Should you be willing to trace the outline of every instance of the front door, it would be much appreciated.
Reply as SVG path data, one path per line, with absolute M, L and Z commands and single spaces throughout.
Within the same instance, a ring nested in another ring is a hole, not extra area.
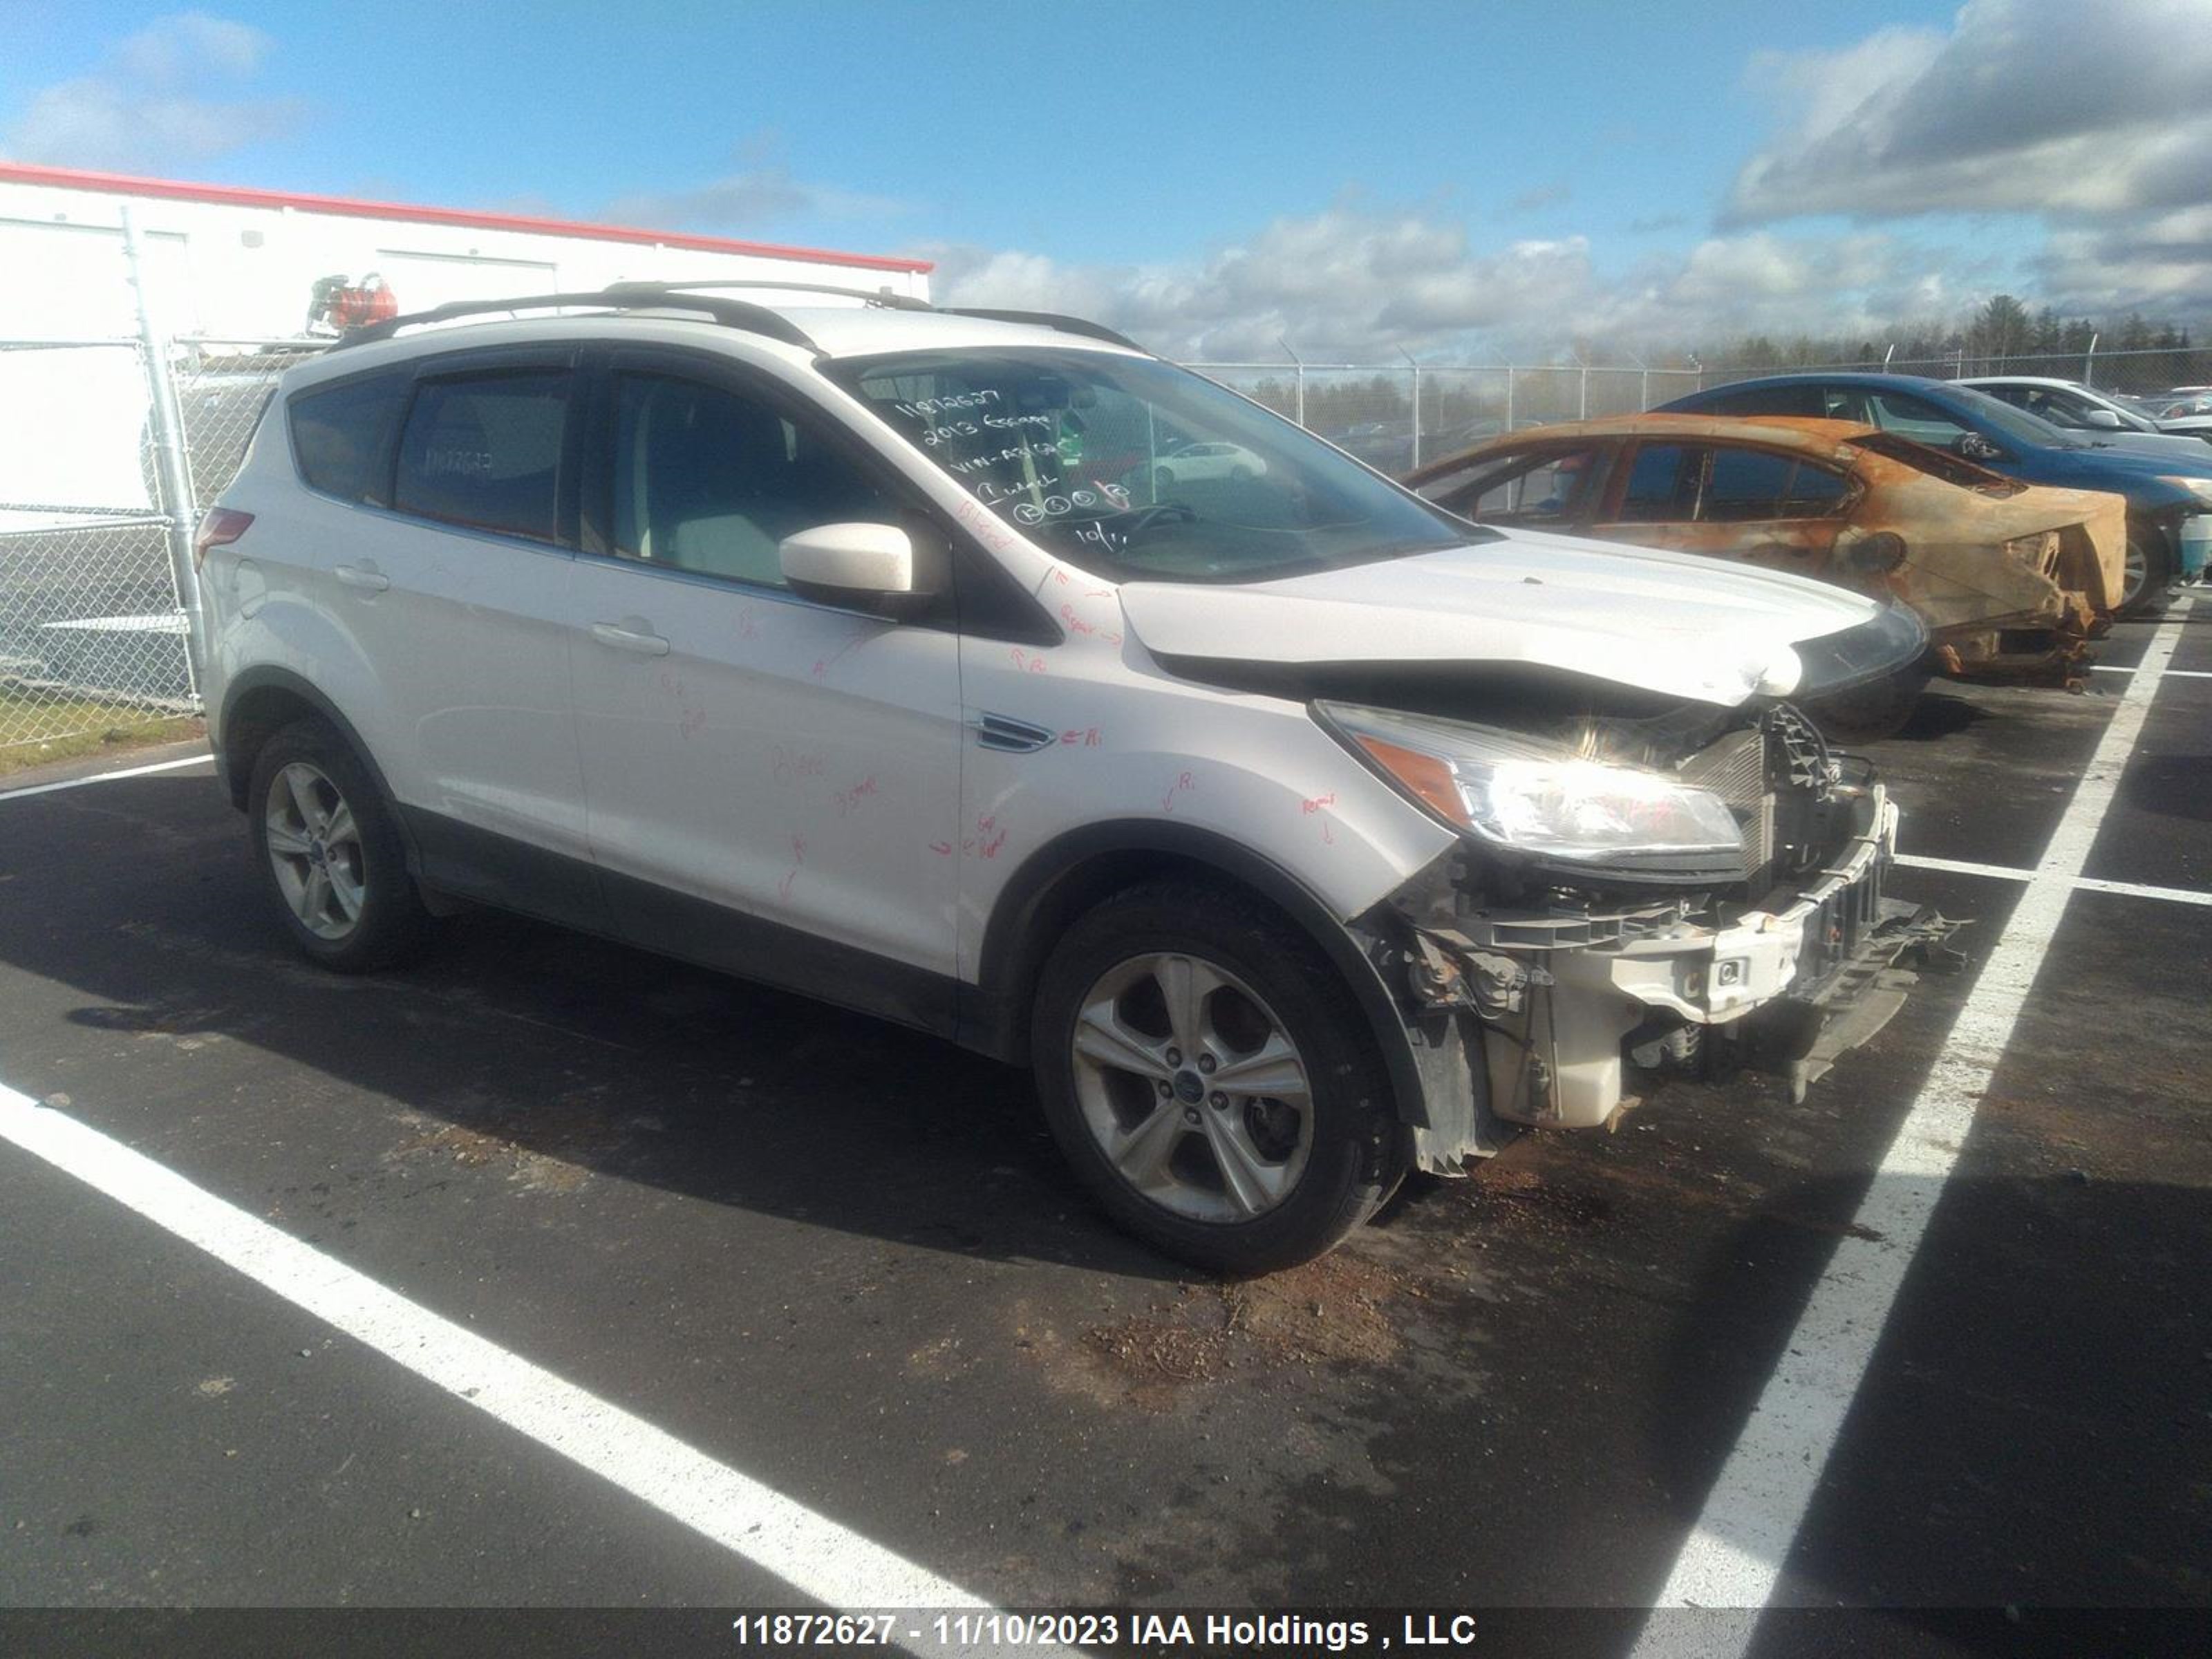
M 610 358 L 593 430 L 595 518 L 604 527 L 605 554 L 576 560 L 572 592 L 572 675 L 590 842 L 619 932 L 641 943 L 930 1026 L 950 1017 L 957 861 L 942 853 L 957 823 L 963 735 L 956 633 L 939 617 L 894 621 L 802 598 L 783 582 L 777 544 L 799 529 L 841 521 L 899 522 L 896 487 L 780 394 L 709 360 L 640 350 Z

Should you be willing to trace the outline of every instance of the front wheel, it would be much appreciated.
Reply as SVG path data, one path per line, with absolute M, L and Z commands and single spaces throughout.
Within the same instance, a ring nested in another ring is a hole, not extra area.
M 1135 889 L 1102 903 L 1071 927 L 1047 965 L 1035 1004 L 1032 1037 L 1042 1104 L 1054 1136 L 1079 1176 L 1121 1225 L 1175 1257 L 1216 1272 L 1243 1276 L 1293 1266 L 1326 1252 L 1387 1201 L 1406 1170 L 1405 1133 L 1395 1115 L 1382 1056 L 1335 971 L 1308 939 L 1256 901 L 1177 884 Z
M 1801 707 L 1826 739 L 1841 744 L 1864 744 L 1894 736 L 1908 723 L 1932 675 L 1926 668 L 1916 665 L 1895 675 L 1826 698 L 1806 701 Z

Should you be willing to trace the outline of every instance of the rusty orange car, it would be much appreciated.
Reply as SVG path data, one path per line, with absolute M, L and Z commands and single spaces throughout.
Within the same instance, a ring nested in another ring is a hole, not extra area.
M 2072 679 L 2082 666 L 2087 642 L 2107 628 L 2124 583 L 2126 502 L 2116 494 L 2025 485 L 1954 455 L 1863 424 L 1811 418 L 1738 418 L 1652 414 L 1587 421 L 1506 434 L 1411 472 L 1404 481 L 1429 501 L 1477 522 L 1540 528 L 1747 561 L 1900 600 L 1922 616 L 1932 637 L 1929 668 L 1960 676 Z

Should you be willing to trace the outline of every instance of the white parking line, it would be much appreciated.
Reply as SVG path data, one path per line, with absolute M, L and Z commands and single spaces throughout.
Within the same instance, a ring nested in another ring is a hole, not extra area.
M 2163 670 L 2163 677 L 2175 678 L 2212 678 L 2212 672 L 2169 669 Z M 2127 665 L 2092 665 L 2093 672 L 2124 674 L 2132 674 L 2137 672 L 2135 667 Z
M 0 792 L 0 802 L 37 796 L 111 781 L 170 771 L 193 766 L 212 764 L 213 755 L 202 754 L 166 762 L 94 773 L 84 776 L 3 792 Z
M 434 1313 L 232 1205 L 89 1126 L 0 1085 L 0 1138 L 31 1152 L 462 1401 L 637 1498 L 789 1584 L 802 1595 L 835 1608 L 988 1608 L 969 1592 L 608 1402 Z M 902 1620 L 897 1644 L 922 1654 L 977 1651 L 975 1647 L 913 1639 Z
M 1630 1659 L 1728 1659 L 1747 1650 L 1760 1610 L 1769 1602 L 1908 1271 L 2011 1036 L 2138 738 L 2164 671 L 2179 641 L 2186 600 L 2154 636 L 2118 704 L 2042 859 L 1978 975 L 1923 1086 L 1900 1125 L 1850 1227 L 1819 1281 L 1657 1597 L 1656 1608 L 1740 1608 L 1741 1617 L 1695 1621 L 1656 1617 L 1647 1622 Z
M 2212 892 L 2077 876 L 2072 883 L 2077 890 L 2106 893 L 2203 906 L 2212 906 Z M 2013 881 L 2028 881 L 2037 873 L 2034 870 L 1900 854 L 1893 861 L 1901 866 Z

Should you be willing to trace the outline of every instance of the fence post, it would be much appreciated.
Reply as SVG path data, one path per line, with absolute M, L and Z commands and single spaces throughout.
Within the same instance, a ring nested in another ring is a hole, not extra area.
M 167 336 L 160 325 L 143 249 L 133 210 L 127 204 L 120 209 L 125 252 L 136 300 L 143 359 L 148 384 L 149 421 L 176 599 L 185 623 L 185 664 L 189 694 L 198 701 L 201 680 L 202 606 L 192 558 L 193 503 L 181 436 L 182 423 L 173 381 Z
M 1505 429 L 1509 434 L 1515 429 L 1515 368 L 1509 364 L 1505 368 L 1506 387 L 1505 412 Z
M 2094 387 L 2094 365 L 2097 344 L 2100 337 L 2099 333 L 2093 331 L 2086 350 L 2083 371 L 2083 383 L 2085 386 Z
M 1291 359 L 1294 366 L 1295 400 L 1295 421 L 1302 428 L 1306 427 L 1306 404 L 1304 366 L 1301 358 L 1283 337 L 1279 336 L 1279 343 Z
M 1412 371 L 1412 436 L 1411 465 L 1417 469 L 1421 463 L 1422 439 L 1421 410 L 1421 373 L 1419 362 L 1401 347 L 1401 355 L 1407 358 Z

